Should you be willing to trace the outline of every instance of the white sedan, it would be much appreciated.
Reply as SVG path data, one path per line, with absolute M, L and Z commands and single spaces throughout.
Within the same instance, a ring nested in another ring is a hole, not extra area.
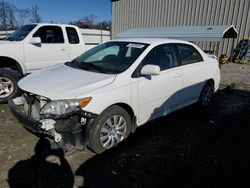
M 209 57 L 199 48 L 191 43 L 183 41 L 170 39 L 142 38 L 114 40 L 100 45 L 86 52 L 71 62 L 67 62 L 61 65 L 52 67 L 29 75 L 22 79 L 18 84 L 23 91 L 23 97 L 8 101 L 13 113 L 22 123 L 24 127 L 36 135 L 46 135 L 54 139 L 57 144 L 65 150 L 74 147 L 81 148 L 86 145 L 95 152 L 100 153 L 117 145 L 125 139 L 140 126 L 151 120 L 168 114 L 189 105 L 197 102 L 202 106 L 207 106 L 210 102 L 214 93 L 219 88 L 220 72 L 217 60 Z

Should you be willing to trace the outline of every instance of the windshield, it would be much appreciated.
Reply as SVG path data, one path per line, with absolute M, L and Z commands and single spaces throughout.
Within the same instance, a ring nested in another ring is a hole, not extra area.
M 33 24 L 31 25 L 25 25 L 16 30 L 15 32 L 11 34 L 7 37 L 6 38 L 5 40 L 16 41 L 20 41 L 24 39 L 36 26 L 37 25 Z
M 141 43 L 125 42 L 115 41 L 117 42 L 108 42 L 91 49 L 80 56 L 73 61 L 69 63 L 66 64 L 66 65 L 86 70 L 108 74 L 116 74 L 120 73 L 124 71 L 141 55 L 143 51 L 147 48 L 148 44 Z

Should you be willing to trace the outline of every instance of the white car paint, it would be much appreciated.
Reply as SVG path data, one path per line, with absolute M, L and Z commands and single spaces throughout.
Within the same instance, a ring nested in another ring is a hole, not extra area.
M 21 41 L 0 41 L 0 57 L 5 57 L 10 58 L 16 61 L 21 68 L 23 75 L 49 66 L 59 64 L 68 61 L 72 60 L 81 54 L 87 49 L 94 47 L 89 45 L 86 49 L 86 46 L 80 30 L 78 27 L 72 25 L 60 24 L 42 23 L 38 23 L 34 29 Z M 56 26 L 61 28 L 63 33 L 64 43 L 42 43 L 38 45 L 31 44 L 30 42 L 33 37 L 33 35 L 37 30 L 44 26 Z M 78 44 L 70 44 L 68 41 L 68 37 L 66 31 L 66 27 L 74 28 L 76 31 L 80 40 Z
M 5 57 L 10 58 L 16 61 L 16 62 L 20 62 L 19 64 L 21 67 L 24 74 L 26 73 L 26 69 L 24 61 L 23 52 L 24 54 L 23 48 L 23 44 L 22 42 L 10 41 L 4 41 L 0 40 L 0 57 Z
M 202 89 L 207 80 L 213 79 L 215 91 L 218 90 L 220 79 L 220 73 L 217 60 L 209 57 L 201 50 L 193 44 L 188 42 L 170 39 L 161 39 L 138 38 L 134 39 L 122 39 L 114 41 L 123 41 L 137 43 L 146 43 L 150 45 L 129 68 L 120 74 L 114 75 L 96 73 L 70 68 L 63 65 L 42 71 L 29 75 L 18 83 L 20 88 L 26 91 L 49 98 L 50 100 L 69 99 L 79 99 L 87 97 L 92 97 L 91 102 L 83 109 L 96 114 L 100 114 L 107 108 L 112 105 L 119 103 L 127 104 L 133 111 L 137 121 L 137 126 L 141 125 L 150 120 L 167 114 L 173 111 L 198 101 Z M 145 77 L 131 78 L 134 71 L 149 52 L 155 47 L 161 44 L 169 44 L 176 43 L 187 44 L 192 46 L 199 51 L 205 62 L 201 62 L 183 66 L 179 66 L 163 71 L 158 75 L 152 75 L 150 79 Z
M 26 91 L 31 91 L 36 94 L 42 96 L 55 100 L 62 99 L 67 99 L 74 98 L 82 94 L 104 86 L 112 83 L 115 78 L 115 75 L 105 74 L 101 74 L 93 72 L 77 69 L 72 68 L 64 65 L 58 65 L 51 68 L 42 71 L 38 71 L 30 75 L 25 77 L 18 83 L 19 87 Z M 56 90 L 54 89 L 56 84 Z
M 37 70 L 53 65 L 60 64 L 64 62 L 73 60 L 75 58 L 81 54 L 86 50 L 85 44 L 80 31 L 78 27 L 70 25 L 58 24 L 38 24 L 30 33 L 25 39 L 23 43 L 24 43 L 24 50 L 25 64 L 28 71 L 29 72 L 33 72 L 31 71 Z M 40 28 L 44 26 L 57 26 L 61 28 L 63 33 L 64 43 L 41 43 L 41 45 L 36 45 L 30 44 L 30 40 L 32 39 L 33 35 Z M 68 41 L 68 37 L 66 31 L 66 27 L 74 28 L 77 32 L 79 39 L 80 40 L 78 44 L 70 44 Z
M 147 79 L 146 77 L 142 77 L 137 80 L 138 94 L 141 97 L 138 97 L 139 103 L 139 121 L 142 121 L 142 123 L 146 122 L 148 120 L 153 119 L 159 117 L 163 115 L 173 107 L 178 100 L 172 100 L 172 96 L 176 93 L 176 91 L 180 90 L 182 86 L 182 77 L 180 77 L 181 73 L 180 67 L 175 68 L 177 69 L 169 69 L 161 72 L 160 75 L 156 76 L 152 76 L 151 79 Z M 171 99 L 171 101 L 167 100 Z

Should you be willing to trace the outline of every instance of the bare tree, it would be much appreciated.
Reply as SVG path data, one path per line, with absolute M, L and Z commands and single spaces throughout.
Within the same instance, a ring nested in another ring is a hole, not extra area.
M 27 20 L 30 15 L 30 9 L 28 8 L 24 8 L 26 9 L 18 9 L 17 14 L 17 18 L 18 26 L 20 26 L 24 25 L 25 21 Z
M 105 30 L 111 30 L 111 21 L 110 20 L 108 21 L 103 21 L 96 24 L 96 28 L 98 29 Z
M 70 22 L 70 24 L 75 25 L 81 28 L 87 28 L 94 29 L 96 28 L 96 24 L 95 21 L 97 17 L 98 16 L 92 15 L 88 15 L 90 16 L 85 16 L 81 19 L 77 21 Z
M 16 14 L 18 10 L 14 5 L 10 4 L 8 4 L 8 9 L 7 7 L 8 13 L 8 22 L 11 29 L 14 29 L 17 25 Z
M 8 29 L 15 29 L 15 28 L 17 25 L 16 14 L 18 10 L 13 4 L 8 3 L 4 1 L 0 1 L 0 20 L 1 28 L 5 30 Z
M 3 0 L 0 0 L 0 29 L 6 30 L 9 29 L 16 29 L 16 27 L 21 26 L 25 23 L 28 18 L 30 18 L 30 21 L 38 23 L 41 22 L 41 17 L 39 14 L 39 10 L 38 6 L 32 6 L 32 8 L 19 9 L 15 6 L 12 4 L 8 3 Z
M 86 16 L 79 20 L 77 25 L 78 25 L 83 28 L 89 28 L 93 29 L 95 26 L 95 19 L 98 17 L 94 15 L 88 15 L 90 16 Z
M 88 15 L 90 16 L 86 16 L 82 19 L 85 20 L 85 24 L 91 27 L 92 26 L 94 25 L 95 21 L 95 19 L 98 17 L 94 15 Z
M 41 16 L 39 14 L 39 10 L 38 6 L 32 6 L 31 9 L 31 20 L 29 20 L 33 23 L 38 23 L 42 22 Z
M 8 13 L 7 7 L 7 3 L 3 1 L 0 1 L 0 18 L 1 24 L 3 29 L 6 30 L 7 28 L 7 20 L 8 16 L 7 11 Z

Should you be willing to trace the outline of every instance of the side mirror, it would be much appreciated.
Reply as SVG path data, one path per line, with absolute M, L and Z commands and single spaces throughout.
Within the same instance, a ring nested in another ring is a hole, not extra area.
M 153 65 L 150 64 L 148 65 L 143 66 L 142 70 L 141 68 L 141 75 L 146 75 L 144 76 L 151 75 L 159 75 L 160 73 L 160 67 L 157 65 Z
M 31 37 L 30 44 L 41 44 L 41 38 L 39 37 L 33 37 L 32 39 Z

